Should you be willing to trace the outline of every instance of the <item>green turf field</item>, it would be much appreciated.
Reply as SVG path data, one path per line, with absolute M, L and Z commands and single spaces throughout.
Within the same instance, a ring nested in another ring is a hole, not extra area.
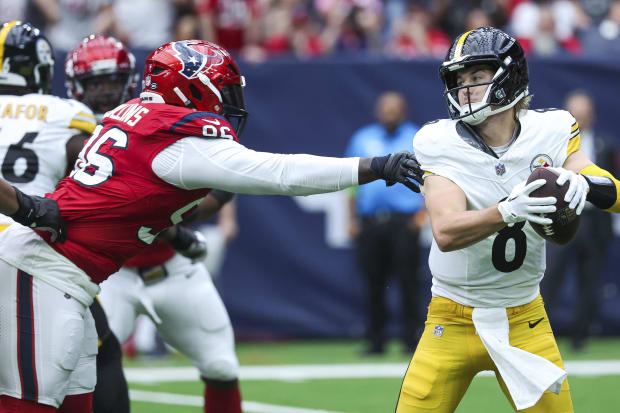
M 361 342 L 305 341 L 274 343 L 238 343 L 238 353 L 242 367 L 242 392 L 245 413 L 385 413 L 393 412 L 402 377 L 398 374 L 408 361 L 395 342 L 384 357 L 364 357 L 360 355 Z M 197 379 L 197 373 L 182 356 L 174 356 L 164 360 L 145 360 L 125 361 L 130 387 L 133 413 L 152 413 L 201 412 L 203 386 Z M 620 339 L 599 339 L 591 342 L 583 352 L 575 353 L 560 339 L 560 348 L 567 365 L 575 412 L 620 413 Z M 457 413 L 482 412 L 512 412 L 494 377 L 483 376 L 476 378 L 458 409 Z M 570 362 L 574 362 L 575 374 L 571 374 Z

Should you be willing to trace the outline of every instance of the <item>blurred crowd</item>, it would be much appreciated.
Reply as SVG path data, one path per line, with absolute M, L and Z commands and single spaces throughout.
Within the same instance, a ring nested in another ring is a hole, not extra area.
M 303 59 L 308 59 L 337 54 L 355 53 L 382 54 L 404 59 L 425 58 L 443 58 L 453 38 L 460 33 L 480 26 L 491 25 L 504 29 L 520 40 L 528 55 L 558 55 L 618 57 L 620 49 L 620 0 L 1 0 L 0 20 L 22 19 L 44 28 L 52 44 L 59 50 L 69 50 L 83 37 L 91 33 L 103 33 L 116 36 L 134 48 L 152 49 L 173 39 L 200 38 L 218 43 L 247 60 L 259 62 L 271 57 L 293 55 Z

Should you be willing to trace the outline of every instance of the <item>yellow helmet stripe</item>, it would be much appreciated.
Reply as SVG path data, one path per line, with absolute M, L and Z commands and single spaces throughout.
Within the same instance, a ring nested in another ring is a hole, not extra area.
M 18 21 L 14 20 L 10 22 L 9 22 L 4 25 L 0 31 L 0 72 L 2 72 L 3 63 L 4 59 L 4 47 L 6 39 L 10 30 Z
M 467 37 L 472 31 L 472 30 L 469 31 L 461 35 L 462 36 L 458 39 L 454 56 L 454 58 L 460 58 L 461 56 L 463 46 L 465 41 Z

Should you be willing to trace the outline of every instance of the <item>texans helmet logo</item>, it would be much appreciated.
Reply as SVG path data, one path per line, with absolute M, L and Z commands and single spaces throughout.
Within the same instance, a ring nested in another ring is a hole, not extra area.
M 189 79 L 194 77 L 206 67 L 210 67 L 214 65 L 221 64 L 223 60 L 216 52 L 212 55 L 206 55 L 201 53 L 190 47 L 189 46 L 194 43 L 187 41 L 174 42 L 172 46 L 176 52 L 175 56 L 182 62 L 183 68 L 180 72 L 183 76 Z

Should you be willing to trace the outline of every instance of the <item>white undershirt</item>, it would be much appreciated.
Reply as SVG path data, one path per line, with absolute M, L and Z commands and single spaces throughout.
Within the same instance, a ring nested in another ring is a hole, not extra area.
M 301 154 L 289 155 L 253 151 L 232 140 L 226 139 L 209 139 L 194 137 L 186 137 L 176 142 L 159 153 L 152 162 L 152 169 L 162 180 L 182 189 L 214 188 L 236 193 L 257 194 L 306 195 L 335 191 L 358 185 L 358 176 L 359 158 L 333 158 Z

